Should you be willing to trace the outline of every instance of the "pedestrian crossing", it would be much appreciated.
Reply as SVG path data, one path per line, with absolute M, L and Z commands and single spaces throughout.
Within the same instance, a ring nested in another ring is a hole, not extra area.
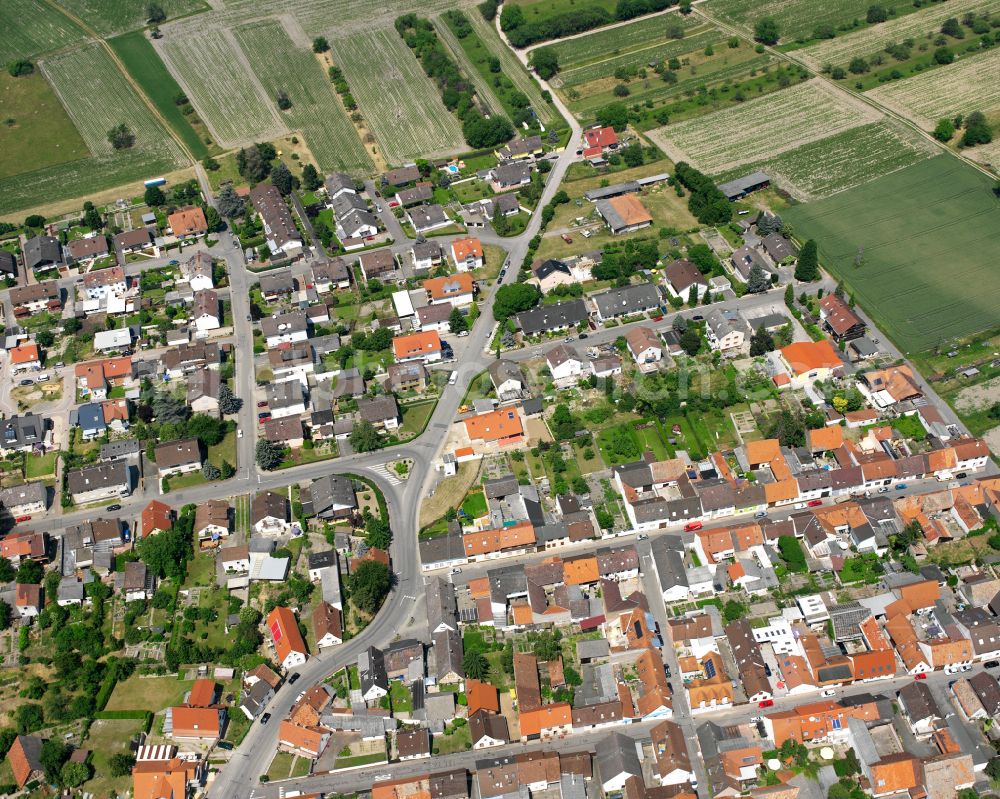
M 378 475 L 385 480 L 391 485 L 397 485 L 402 482 L 394 471 L 389 469 L 387 464 L 384 463 L 371 466 L 370 470 Z

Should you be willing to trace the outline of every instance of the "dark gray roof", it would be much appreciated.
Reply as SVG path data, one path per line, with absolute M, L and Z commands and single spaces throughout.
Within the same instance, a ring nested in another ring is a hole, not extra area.
M 0 443 L 4 449 L 19 449 L 43 443 L 47 422 L 44 418 L 29 412 L 21 416 L 16 415 L 0 421 Z M 103 414 L 101 419 L 103 427 Z
M 420 560 L 423 565 L 453 561 L 461 561 L 466 559 L 463 536 L 455 534 L 441 536 L 419 541 Z
M 39 235 L 27 240 L 23 247 L 23 257 L 26 268 L 31 269 L 57 264 L 62 261 L 61 246 L 58 239 L 47 235 Z
M 362 694 L 366 693 L 374 686 L 380 687 L 387 692 L 389 687 L 384 658 L 382 651 L 370 646 L 366 650 L 358 655 L 357 662 Z
M 357 504 L 351 479 L 337 475 L 324 475 L 313 480 L 311 484 L 301 489 L 301 497 L 304 515 L 326 517 L 338 511 L 355 508 Z
M 289 380 L 278 383 L 272 383 L 267 386 L 266 391 L 268 405 L 271 410 L 287 408 L 305 403 L 305 397 L 302 385 L 298 380 Z
M 440 680 L 452 672 L 460 676 L 464 676 L 463 663 L 464 652 L 462 636 L 455 630 L 449 629 L 432 634 L 435 670 L 435 677 Z
M 585 198 L 590 201 L 595 202 L 602 199 L 606 199 L 628 193 L 638 192 L 642 186 L 636 181 L 629 181 L 627 182 L 593 189 L 585 192 Z
M 123 461 L 118 461 L 109 463 L 93 465 L 69 471 L 67 478 L 71 495 L 129 483 L 128 467 Z
M 143 442 L 136 439 L 121 439 L 101 445 L 100 456 L 101 460 L 113 460 L 138 454 L 144 450 Z
M 911 681 L 901 688 L 898 695 L 909 718 L 912 723 L 933 717 L 942 718 L 941 712 L 932 693 L 926 683 L 917 681 Z
M 770 182 L 769 176 L 760 170 L 725 183 L 719 184 L 718 189 L 730 199 L 739 197 L 758 186 L 762 184 Z
M 394 396 L 388 395 L 381 395 L 370 399 L 362 399 L 358 401 L 358 409 L 362 419 L 369 422 L 375 423 L 397 418 L 400 413 Z
M 574 326 L 588 319 L 588 314 L 585 303 L 581 298 L 549 305 L 542 305 L 536 308 L 519 313 L 515 317 L 519 327 L 525 335 L 536 335 L 543 332 L 554 331 Z
M 648 283 L 642 283 L 618 289 L 613 289 L 592 297 L 602 318 L 610 318 L 634 314 L 654 309 L 659 306 L 661 299 L 660 293 L 656 286 Z
M 432 634 L 440 628 L 458 629 L 457 604 L 453 584 L 437 576 L 431 579 L 425 588 L 425 596 L 429 630 Z
M 636 749 L 636 740 L 630 737 L 616 732 L 603 737 L 596 745 L 596 761 L 597 771 L 603 783 L 623 774 L 642 778 L 642 767 Z
M 504 476 L 487 480 L 483 484 L 485 495 L 488 499 L 498 498 L 518 493 L 519 489 L 519 485 L 516 476 L 512 474 L 509 474 Z

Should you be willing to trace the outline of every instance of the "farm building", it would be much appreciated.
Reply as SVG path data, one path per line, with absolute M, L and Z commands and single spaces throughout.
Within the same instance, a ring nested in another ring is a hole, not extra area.
M 652 218 L 639 199 L 636 194 L 627 194 L 605 200 L 598 200 L 596 204 L 597 211 L 604 220 L 613 234 L 620 235 L 641 229 L 652 224 Z
M 770 185 L 770 178 L 766 173 L 758 171 L 725 183 L 719 185 L 720 191 L 731 201 L 738 200 L 755 191 L 766 188 Z

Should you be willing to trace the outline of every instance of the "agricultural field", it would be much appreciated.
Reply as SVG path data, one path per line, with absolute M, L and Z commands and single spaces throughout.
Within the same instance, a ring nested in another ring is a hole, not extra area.
M 217 29 L 185 32 L 183 36 L 170 36 L 157 42 L 156 46 L 168 68 L 175 77 L 219 143 L 227 148 L 255 141 L 271 140 L 285 132 L 284 123 L 231 32 Z
M 511 80 L 529 99 L 542 124 L 548 126 L 561 123 L 561 118 L 551 105 L 544 100 L 539 86 L 514 53 L 502 41 L 494 26 L 487 22 L 477 10 L 470 9 L 466 14 L 479 41 L 489 52 L 500 60 L 503 74 Z
M 817 202 L 788 207 L 781 215 L 794 226 L 798 238 L 814 238 L 818 243 L 821 263 L 839 279 L 905 353 L 923 350 L 997 326 L 995 298 L 1000 295 L 1000 273 L 994 266 L 1000 259 L 1000 242 L 987 221 L 1000 211 L 1000 201 L 992 192 L 993 180 L 950 155 L 941 155 Z
M 395 30 L 390 28 L 365 32 L 331 42 L 335 62 L 343 71 L 361 111 L 379 142 L 385 157 L 390 163 L 401 163 L 419 156 L 430 157 L 447 155 L 462 151 L 466 147 L 459 121 L 444 107 L 437 89 L 426 76 L 412 52 Z
M 0 28 L 3 32 L 3 61 L 33 57 L 62 48 L 81 40 L 85 37 L 85 32 L 63 15 L 42 0 L 4 0 L 0 5 Z
M 910 118 L 929 130 L 933 129 L 938 119 L 972 111 L 990 112 L 1000 108 L 1000 49 L 962 58 L 954 63 L 904 80 L 885 84 L 867 94 L 894 111 Z
M 136 0 L 58 0 L 59 4 L 78 17 L 100 34 L 104 36 L 144 27 L 147 21 L 147 4 Z M 156 0 L 163 9 L 168 20 L 208 10 L 210 6 L 203 0 Z
M 591 75 L 576 79 L 572 73 L 587 64 L 603 64 L 618 56 L 626 57 L 633 54 L 634 63 L 645 63 L 653 59 L 642 56 L 643 52 L 662 44 L 669 38 L 668 29 L 680 23 L 683 36 L 675 41 L 688 41 L 699 33 L 717 29 L 693 16 L 670 14 L 643 18 L 609 29 L 601 29 L 583 36 L 546 45 L 557 53 L 561 72 L 556 81 L 570 84 L 592 79 Z M 615 63 L 602 74 L 609 74 L 620 64 Z M 621 65 L 628 65 L 628 60 Z
M 88 44 L 42 61 L 41 68 L 78 130 L 92 157 L 52 166 L 0 180 L 0 214 L 64 199 L 84 196 L 177 169 L 186 163 L 179 148 L 117 68 L 104 49 L 96 44 Z M 108 130 L 121 123 L 126 123 L 136 136 L 135 145 L 127 150 L 115 151 L 107 140 Z
M 617 0 L 584 0 L 578 4 L 576 0 L 512 0 L 512 4 L 520 6 L 523 12 L 525 21 L 529 23 L 538 22 L 563 14 L 593 8 L 603 8 L 613 20 L 617 6 Z
M 29 76 L 13 78 L 4 70 L 0 75 L 0 107 L 7 122 L 0 127 L 0 180 L 29 171 L 88 157 L 89 153 L 83 140 L 44 77 L 37 72 Z
M 730 49 L 718 30 L 711 29 L 684 40 L 671 40 L 648 50 L 614 57 L 605 62 L 587 65 L 573 71 L 568 80 L 587 77 L 585 82 L 568 85 L 561 90 L 572 110 L 579 115 L 591 114 L 603 106 L 620 99 L 614 93 L 616 85 L 624 83 L 630 92 L 625 101 L 631 105 L 653 102 L 668 102 L 707 94 L 710 87 L 725 93 L 732 84 L 766 73 L 771 56 L 757 53 L 745 43 L 736 48 Z M 682 66 L 672 72 L 677 82 L 667 82 L 647 64 L 666 60 L 677 58 Z M 629 70 L 624 80 L 614 77 L 614 73 L 621 69 Z
M 129 151 L 159 152 L 174 157 L 178 166 L 185 163 L 179 149 L 140 97 L 119 71 L 104 49 L 96 44 L 89 44 L 42 62 L 42 68 L 94 156 L 114 157 L 125 153 L 115 151 L 108 140 L 108 131 L 120 124 L 125 123 L 135 133 L 135 144 Z
M 196 158 L 200 160 L 209 155 L 209 149 L 175 100 L 183 90 L 170 74 L 143 31 L 136 31 L 109 40 L 109 44 L 124 64 L 131 75 Z
M 279 22 L 269 21 L 236 28 L 235 34 L 254 71 L 270 98 L 274 98 L 280 90 L 286 92 L 292 104 L 289 110 L 279 113 L 286 120 L 288 129 L 302 132 L 321 170 L 334 170 L 362 174 L 370 173 L 373 164 L 320 65 L 311 52 L 297 47 Z
M 778 21 L 782 42 L 798 39 L 809 39 L 818 25 L 831 25 L 836 29 L 844 25 L 851 25 L 855 19 L 864 25 L 868 8 L 873 4 L 868 0 L 837 0 L 831 3 L 824 0 L 778 0 L 768 3 L 762 3 L 757 0 L 709 0 L 704 6 L 705 11 L 733 24 L 752 30 L 758 19 L 769 16 Z M 913 6 L 911 0 L 891 0 L 880 4 L 884 7 L 897 9 L 898 14 Z
M 720 183 L 757 170 L 766 171 L 778 185 L 798 200 L 806 202 L 829 196 L 914 164 L 939 152 L 937 148 L 909 128 L 892 122 L 883 121 L 852 128 L 824 139 L 817 140 L 770 158 L 744 165 L 716 176 Z
M 993 13 L 1000 10 L 1000 0 L 951 0 L 946 3 L 934 4 L 913 13 L 832 39 L 826 40 L 796 52 L 797 56 L 812 68 L 817 70 L 828 64 L 845 66 L 854 57 L 868 57 L 883 50 L 887 46 L 909 39 L 917 40 L 939 31 L 944 20 L 950 17 L 962 18 L 966 13 Z M 840 4 L 829 4 L 835 8 Z
M 812 80 L 706 116 L 669 125 L 650 132 L 649 137 L 675 161 L 688 161 L 703 171 L 713 174 L 777 155 L 839 132 L 877 120 L 879 115 L 865 104 L 845 97 L 819 80 Z

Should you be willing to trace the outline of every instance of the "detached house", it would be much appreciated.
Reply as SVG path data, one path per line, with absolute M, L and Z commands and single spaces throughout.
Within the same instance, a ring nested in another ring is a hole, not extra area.
M 663 359 L 664 351 L 663 343 L 655 331 L 651 328 L 643 326 L 637 326 L 629 330 L 625 335 L 626 344 L 630 355 L 642 371 L 648 371 L 655 368 L 658 363 Z
M 584 363 L 576 352 L 570 345 L 560 344 L 549 351 L 546 355 L 546 362 L 552 375 L 553 381 L 557 387 L 564 388 L 577 382 L 583 377 Z
M 453 240 L 450 246 L 451 256 L 458 272 L 465 272 L 479 268 L 484 265 L 484 255 L 482 245 L 478 238 L 470 237 Z
M 129 495 L 131 491 L 131 482 L 130 469 L 124 461 L 98 464 L 68 471 L 68 489 L 75 504 L 81 505 Z
M 273 609 L 266 619 L 266 623 L 275 651 L 277 662 L 286 670 L 295 668 L 304 664 L 308 656 L 305 643 L 300 633 L 295 615 L 289 608 L 279 606 Z
M 252 502 L 251 511 L 253 528 L 256 533 L 263 535 L 283 535 L 290 532 L 290 509 L 287 497 L 270 491 L 257 493 Z
M 127 290 L 127 280 L 122 266 L 116 266 L 105 269 L 89 272 L 83 277 L 83 288 L 85 295 L 88 299 L 105 300 L 109 297 L 123 297 Z
M 200 335 L 205 336 L 209 331 L 221 328 L 221 318 L 219 298 L 217 292 L 211 288 L 195 292 L 191 317 L 191 321 Z
M 202 468 L 203 461 L 200 442 L 196 437 L 162 444 L 155 448 L 155 456 L 160 478 L 197 471 Z
M 295 258 L 302 253 L 303 246 L 302 237 L 295 225 L 290 211 L 279 191 L 271 183 L 261 183 L 250 190 L 250 201 L 262 220 L 267 244 L 272 256 Z
M 597 295 L 592 298 L 597 309 L 597 319 L 602 322 L 620 317 L 631 316 L 659 310 L 661 299 L 658 289 L 653 284 L 643 283 L 617 289 L 613 289 Z
M 190 206 L 179 210 L 167 216 L 168 227 L 177 239 L 186 239 L 202 237 L 208 233 L 208 227 L 204 211 L 200 207 Z
M 406 213 L 406 219 L 412 226 L 417 234 L 424 234 L 447 227 L 453 224 L 451 219 L 445 214 L 444 210 L 440 205 L 432 204 L 409 209 Z
M 422 281 L 422 286 L 427 293 L 428 305 L 447 303 L 456 308 L 468 306 L 473 302 L 474 288 L 474 282 L 472 276 L 467 273 L 460 273 L 456 275 L 429 279 Z
M 442 354 L 442 346 L 440 337 L 436 331 L 427 331 L 393 338 L 392 343 L 394 356 L 397 363 L 401 363 L 409 361 L 423 361 L 427 363 L 441 360 Z
M 200 251 L 180 265 L 181 277 L 187 281 L 192 291 L 196 292 L 214 288 L 213 260 L 206 252 Z

